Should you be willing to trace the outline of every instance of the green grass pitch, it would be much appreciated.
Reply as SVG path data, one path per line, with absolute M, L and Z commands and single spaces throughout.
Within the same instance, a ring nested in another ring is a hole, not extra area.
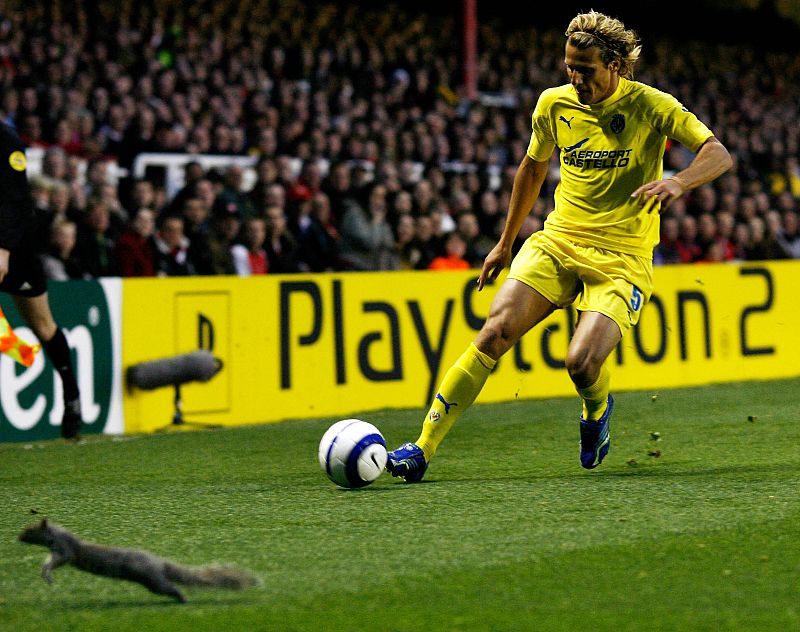
M 661 391 L 617 393 L 610 455 L 594 472 L 581 470 L 578 460 L 577 397 L 476 406 L 463 416 L 446 440 L 422 484 L 408 486 L 385 475 L 364 490 L 343 490 L 330 483 L 317 464 L 318 441 L 333 418 L 244 428 L 117 438 L 93 437 L 76 446 L 58 441 L 0 446 L 0 630 L 54 630 L 192 630 L 366 630 L 402 632 L 468 630 L 800 630 L 800 379 Z M 57 569 L 52 587 L 38 577 L 46 550 L 15 541 L 19 530 L 44 515 L 88 539 L 114 545 L 145 548 L 184 563 L 232 562 L 256 572 L 262 585 L 243 592 L 186 588 L 189 603 L 182 606 L 133 584 L 89 575 L 71 568 Z M 381 428 L 390 447 L 417 437 L 421 411 L 392 411 L 361 415 Z

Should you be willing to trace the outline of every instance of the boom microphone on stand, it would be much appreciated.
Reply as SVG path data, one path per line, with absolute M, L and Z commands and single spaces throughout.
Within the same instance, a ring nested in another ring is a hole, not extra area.
M 126 379 L 129 388 L 138 388 L 142 390 L 152 390 L 166 386 L 173 386 L 175 390 L 174 404 L 175 410 L 172 421 L 172 425 L 182 425 L 187 424 L 210 427 L 219 427 L 206 424 L 188 422 L 183 418 L 180 385 L 196 381 L 206 382 L 213 378 L 223 367 L 223 362 L 208 351 L 199 350 L 193 352 L 156 360 L 149 361 L 130 366 L 127 370 Z

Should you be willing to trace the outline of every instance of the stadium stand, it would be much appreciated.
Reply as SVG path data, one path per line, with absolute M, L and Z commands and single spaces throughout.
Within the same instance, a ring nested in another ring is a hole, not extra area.
M 462 98 L 460 16 L 418 12 L 394 3 L 380 6 L 261 0 L 233 3 L 106 2 L 91 3 L 32 3 L 8 10 L 0 20 L 0 114 L 30 146 L 30 174 L 44 235 L 54 235 L 49 253 L 55 278 L 83 278 L 111 274 L 234 274 L 230 248 L 243 249 L 247 219 L 261 216 L 266 222 L 267 271 L 427 268 L 436 257 L 444 256 L 448 234 L 459 230 L 471 265 L 476 267 L 501 227 L 515 169 L 527 147 L 531 111 L 540 90 L 563 81 L 563 33 L 496 20 L 480 24 L 477 100 Z M 662 243 L 654 254 L 657 263 L 800 258 L 800 131 L 796 105 L 800 100 L 800 58 L 788 52 L 738 44 L 672 40 L 649 37 L 636 77 L 672 93 L 710 125 L 734 156 L 735 168 L 716 183 L 695 191 L 664 214 Z M 184 226 L 172 249 L 159 228 L 143 238 L 157 258 L 153 267 L 116 260 L 130 252 L 135 220 L 143 208 L 154 212 L 157 227 L 178 225 L 167 217 L 182 216 Z M 556 162 L 522 235 L 538 230 L 548 212 L 558 174 Z M 690 158 L 681 146 L 668 147 L 665 170 L 680 170 Z M 59 245 L 66 221 L 76 226 L 75 247 Z M 364 234 L 379 214 L 380 234 Z M 124 234 L 127 247 L 115 247 Z

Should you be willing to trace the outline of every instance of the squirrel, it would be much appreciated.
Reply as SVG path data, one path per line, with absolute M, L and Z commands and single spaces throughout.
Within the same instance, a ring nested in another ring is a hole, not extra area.
M 50 552 L 42 567 L 42 578 L 48 583 L 52 583 L 51 571 L 66 564 L 94 574 L 141 583 L 152 592 L 170 596 L 184 604 L 187 600 L 175 584 L 218 587 L 234 589 L 242 589 L 257 584 L 257 579 L 248 572 L 227 566 L 185 567 L 144 550 L 110 547 L 82 540 L 60 525 L 48 522 L 46 518 L 40 522 L 26 527 L 19 536 L 19 540 L 26 543 L 42 545 L 49 548 Z

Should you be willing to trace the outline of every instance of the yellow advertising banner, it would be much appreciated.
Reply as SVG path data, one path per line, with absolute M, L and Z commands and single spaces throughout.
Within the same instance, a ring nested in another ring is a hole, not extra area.
M 125 279 L 123 287 L 123 368 L 204 348 L 221 361 L 222 369 L 210 381 L 186 383 L 179 388 L 185 420 L 208 424 L 239 425 L 299 418 L 341 416 L 384 408 L 426 408 L 442 375 L 481 328 L 497 286 L 477 292 L 475 272 L 409 272 L 163 279 Z M 627 334 L 610 359 L 613 390 L 652 389 L 800 375 L 800 297 L 797 292 L 800 261 L 740 265 L 720 264 L 659 267 L 655 273 L 656 291 L 642 313 L 639 325 Z M 571 395 L 575 392 L 563 367 L 568 343 L 578 318 L 574 310 L 560 310 L 531 331 L 500 362 L 477 401 L 483 402 Z M 175 406 L 175 390 L 167 386 L 147 392 L 130 386 L 123 397 L 127 432 L 150 431 L 170 424 Z

